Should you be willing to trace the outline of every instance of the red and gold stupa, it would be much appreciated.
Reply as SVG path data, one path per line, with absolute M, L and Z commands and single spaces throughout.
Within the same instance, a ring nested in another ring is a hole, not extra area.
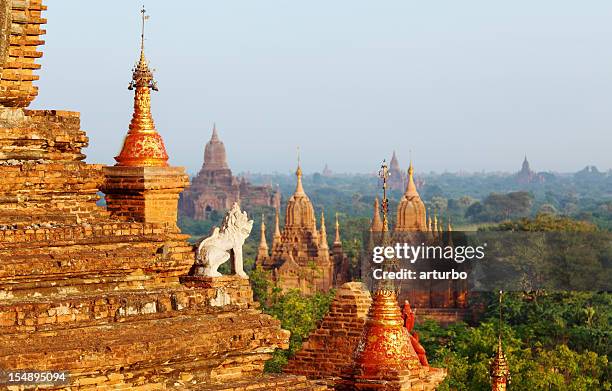
M 382 376 L 386 376 L 390 371 L 419 370 L 421 366 L 417 355 L 410 342 L 408 330 L 404 326 L 404 321 L 397 302 L 396 294 L 393 290 L 379 289 L 374 292 L 372 302 L 364 329 L 362 338 L 357 348 L 355 362 L 359 370 L 358 377 L 366 379 L 370 378 L 376 379 Z
M 430 367 L 427 362 L 424 348 L 419 344 L 417 334 L 411 334 L 414 318 L 407 319 L 409 313 L 402 314 L 397 299 L 396 289 L 390 280 L 380 280 L 372 296 L 372 301 L 360 340 L 355 350 L 352 367 L 342 378 L 338 385 L 337 390 L 375 390 L 379 391 L 412 390 L 433 390 L 446 376 L 446 370 Z M 382 209 L 383 213 L 381 242 L 382 246 L 390 244 L 388 230 L 388 203 L 386 191 L 389 171 L 384 161 L 379 174 L 382 180 L 383 190 Z M 388 260 L 382 267 L 390 271 L 398 266 L 396 260 Z M 420 353 L 414 349 L 416 344 Z
M 158 90 L 144 53 L 144 29 L 146 18 L 144 7 L 142 11 L 142 28 L 140 58 L 133 70 L 132 80 L 128 88 L 135 91 L 133 116 L 120 153 L 116 158 L 117 165 L 103 167 L 105 178 L 100 190 L 105 194 L 106 210 L 115 218 L 131 221 L 160 224 L 164 225 L 166 229 L 178 232 L 177 220 L 179 195 L 190 183 L 183 167 L 173 167 L 168 165 L 168 156 L 162 138 L 156 130 L 151 113 L 150 90 Z
M 134 110 L 128 133 L 125 138 L 121 152 L 115 159 L 118 166 L 152 166 L 163 167 L 168 165 L 168 156 L 161 135 L 156 131 L 151 112 L 151 90 L 157 91 L 158 89 L 144 53 L 144 29 L 146 17 L 144 8 L 142 14 L 143 21 L 142 27 L 140 59 L 133 69 L 132 79 L 128 88 L 135 91 L 134 102 Z

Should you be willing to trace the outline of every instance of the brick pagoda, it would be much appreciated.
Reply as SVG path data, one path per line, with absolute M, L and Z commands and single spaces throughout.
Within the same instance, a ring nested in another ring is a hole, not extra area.
M 269 185 L 259 186 L 253 185 L 247 181 L 245 177 L 239 178 L 234 176 L 227 162 L 227 157 L 224 143 L 220 139 L 215 125 L 212 132 L 211 138 L 204 148 L 204 163 L 198 174 L 193 179 L 191 188 L 182 193 L 179 206 L 181 214 L 199 220 L 207 219 L 213 211 L 223 212 L 231 207 L 234 202 L 240 203 L 241 207 L 248 210 L 254 206 L 268 206 L 279 209 L 281 204 L 281 194 L 278 188 L 274 189 Z
M 261 269 L 270 272 L 274 284 L 284 290 L 298 289 L 305 294 L 312 294 L 318 291 L 326 291 L 349 280 L 350 274 L 348 270 L 348 259 L 343 251 L 339 233 L 339 225 L 336 223 L 336 235 L 331 251 L 328 243 L 324 213 L 321 213 L 320 225 L 318 230 L 313 205 L 304 190 L 302 182 L 302 170 L 298 162 L 296 173 L 296 189 L 293 195 L 288 199 L 285 217 L 285 224 L 281 232 L 279 225 L 279 218 L 277 210 L 273 240 L 270 252 L 261 243 L 256 259 L 256 266 Z M 265 238 L 265 231 L 262 231 L 262 238 Z

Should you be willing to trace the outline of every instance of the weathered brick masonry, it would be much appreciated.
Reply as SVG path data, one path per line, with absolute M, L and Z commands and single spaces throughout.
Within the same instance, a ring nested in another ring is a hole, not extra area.
M 35 111 L 24 109 L 36 95 L 32 70 L 40 68 L 33 60 L 43 54 L 37 51 L 44 7 L 39 0 L 1 0 L 0 8 L 0 368 L 7 370 L 49 370 L 70 372 L 70 384 L 45 387 L 51 389 L 90 390 L 119 389 L 128 390 L 174 389 L 227 390 L 319 390 L 323 388 L 298 375 L 264 376 L 262 367 L 274 349 L 287 346 L 289 334 L 281 329 L 279 321 L 261 313 L 247 281 L 233 276 L 214 279 L 185 278 L 194 261 L 194 248 L 176 226 L 178 193 L 189 183 L 181 168 L 171 167 L 107 167 L 85 163 L 82 151 L 89 142 L 81 128 L 78 113 L 61 111 Z M 96 205 L 101 187 L 107 192 L 108 211 Z

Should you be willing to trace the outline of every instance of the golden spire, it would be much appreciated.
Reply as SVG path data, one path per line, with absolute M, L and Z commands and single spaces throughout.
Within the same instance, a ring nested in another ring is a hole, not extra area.
M 322 249 L 327 249 L 329 248 L 327 238 L 324 213 L 325 212 L 321 211 L 321 215 L 320 234 L 320 238 L 319 242 Z
M 266 215 L 262 214 L 261 225 L 261 234 L 259 248 L 260 250 L 265 249 L 266 253 L 268 249 L 268 247 L 266 239 L 266 231 L 265 220 L 265 216 Z
M 281 236 L 279 222 L 279 211 L 280 210 L 276 209 L 275 214 L 275 226 L 273 238 L 273 244 L 279 241 L 280 241 Z
M 386 195 L 387 185 L 387 179 L 389 178 L 390 174 L 388 166 L 385 159 L 383 161 L 380 168 L 378 175 L 382 179 L 383 183 L 383 188 L 382 211 L 383 216 L 382 225 L 382 232 L 388 232 L 388 200 Z
M 370 231 L 373 232 L 378 232 L 382 231 L 382 227 L 383 227 L 380 217 L 379 199 L 377 195 L 374 202 L 374 208 L 373 217 L 371 223 Z
M 334 244 L 336 245 L 341 244 L 340 232 L 340 228 L 338 216 L 338 213 L 336 213 L 335 218 L 335 237 Z
M 432 220 L 430 214 L 427 219 L 428 219 L 427 222 L 428 231 L 431 232 L 432 232 Z
M 414 180 L 413 176 L 414 170 L 412 160 L 411 160 L 409 165 L 408 172 L 408 183 L 406 188 L 405 195 L 407 198 L 414 197 L 419 197 Z
M 300 153 L 299 148 L 298 146 L 297 153 L 297 168 L 296 173 L 297 181 L 295 193 L 296 195 L 300 195 L 305 194 L 302 184 L 302 171 L 300 161 Z
M 500 290 L 499 295 L 499 321 L 498 342 L 497 351 L 491 363 L 490 374 L 492 386 L 492 391 L 505 391 L 510 380 L 510 373 L 508 363 L 502 348 L 502 303 L 503 291 Z
M 451 218 L 449 213 L 448 219 L 447 230 L 448 232 L 452 232 Z
M 150 90 L 158 91 L 158 89 L 144 53 L 144 42 L 145 22 L 148 18 L 144 6 L 141 11 L 142 17 L 141 48 L 139 61 L 133 69 L 132 79 L 127 89 L 135 90 L 133 117 L 120 154 L 115 158 L 118 166 L 167 166 L 168 156 L 161 136 L 157 133 L 151 113 Z

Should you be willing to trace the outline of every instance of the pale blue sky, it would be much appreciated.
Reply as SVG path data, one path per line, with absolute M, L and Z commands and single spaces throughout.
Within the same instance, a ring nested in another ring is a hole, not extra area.
M 160 91 L 153 96 L 154 119 L 164 139 L 173 165 L 186 166 L 191 173 L 198 169 L 214 121 L 227 148 L 230 166 L 236 171 L 279 172 L 294 170 L 296 145 L 301 145 L 303 167 L 306 173 L 321 170 L 326 161 L 333 170 L 343 172 L 374 172 L 380 160 L 396 149 L 404 167 L 412 149 L 417 171 L 518 170 L 525 152 L 536 170 L 575 171 L 591 163 L 604 170 L 612 167 L 612 2 L 608 0 L 514 0 L 510 1 L 470 0 L 421 1 L 409 0 L 318 0 L 300 1 L 274 0 L 144 1 L 149 13 L 147 55 L 156 71 Z M 113 164 L 132 114 L 132 93 L 126 89 L 139 49 L 139 9 L 143 2 L 120 0 L 98 2 L 78 0 L 48 0 L 46 44 L 40 83 L 40 96 L 31 107 L 81 111 L 82 125 L 90 137 L 87 162 Z

